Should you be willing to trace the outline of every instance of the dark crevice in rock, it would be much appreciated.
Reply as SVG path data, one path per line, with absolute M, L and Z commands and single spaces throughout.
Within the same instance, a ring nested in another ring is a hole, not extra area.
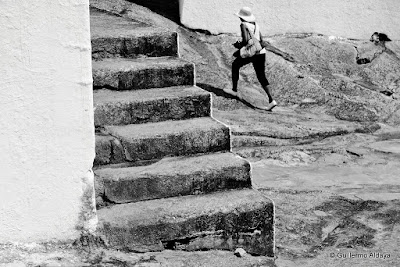
M 114 158 L 115 160 L 116 153 L 115 149 L 113 145 L 113 143 L 110 139 L 110 161 L 112 162 Z
M 207 241 L 203 245 L 197 246 L 203 242 L 200 240 L 208 240 L 209 243 L 213 239 L 220 240 L 224 240 L 222 246 L 223 246 L 224 242 L 226 247 L 225 249 L 229 247 L 228 243 L 230 242 L 229 239 L 234 238 L 232 239 L 243 238 L 251 238 L 255 235 L 262 235 L 262 231 L 254 228 L 248 229 L 243 229 L 238 233 L 234 233 L 231 237 L 231 234 L 223 230 L 212 231 L 199 233 L 185 237 L 179 238 L 172 240 L 161 240 L 164 249 L 175 250 L 187 250 L 191 252 L 193 244 L 197 244 L 196 251 L 207 251 L 213 248 L 206 245 Z M 249 254 L 254 255 L 260 255 L 256 251 L 255 253 L 250 251 Z
M 358 157 L 362 157 L 363 155 L 363 154 L 355 152 L 356 151 L 346 150 L 347 153 L 354 156 Z
M 116 91 L 120 90 L 119 88 L 115 87 L 114 87 L 110 85 L 104 84 L 106 85 L 93 86 L 93 90 L 102 89 L 116 90 Z
M 392 91 L 387 90 L 383 90 L 379 92 L 387 96 L 392 96 L 394 92 Z
M 237 132 L 233 130 L 231 132 L 233 136 L 240 136 L 259 137 L 265 137 L 277 139 L 282 140 L 295 140 L 299 138 L 305 138 L 303 137 L 293 137 L 279 136 L 275 134 L 262 133 L 258 132 L 250 132 L 252 131 L 247 132 L 245 131 Z
M 104 195 L 102 195 L 103 200 L 106 205 L 105 206 L 118 204 L 120 204 L 109 199 L 105 192 L 104 191 Z
M 371 63 L 371 61 L 367 58 L 356 58 L 356 63 L 360 65 L 365 64 Z
M 125 38 L 121 43 L 120 52 L 120 56 L 123 57 L 128 57 L 129 53 L 129 52 Z
M 238 132 L 232 131 L 232 135 L 237 136 L 244 136 L 261 137 L 265 137 L 272 138 L 280 140 L 289 140 L 302 141 L 306 142 L 311 140 L 314 141 L 320 141 L 326 138 L 336 136 L 344 135 L 353 133 L 353 132 L 345 130 L 337 130 L 339 131 L 331 132 L 325 132 L 307 135 L 308 136 L 296 137 L 289 137 L 267 134 L 269 133 L 251 132 Z
M 127 148 L 124 144 L 122 140 L 121 140 L 115 136 L 111 135 L 112 136 L 113 136 L 118 143 L 118 144 L 122 149 L 124 154 L 125 160 L 131 162 L 135 161 L 131 156 Z
M 312 46 L 317 48 L 321 50 L 324 49 L 320 46 L 315 44 L 310 40 L 308 40 L 308 43 L 312 45 Z
M 352 46 L 355 48 L 356 52 L 356 57 L 355 59 L 357 64 L 361 65 L 362 64 L 366 64 L 372 62 L 369 59 L 365 58 L 360 58 L 360 54 L 357 46 Z
M 96 208 L 97 210 L 102 208 L 107 207 L 111 205 L 113 205 L 120 204 L 109 199 L 107 195 L 106 196 L 105 187 L 104 189 L 103 187 L 102 192 L 96 194 Z M 100 178 L 98 177 L 95 178 L 98 180 L 100 180 Z

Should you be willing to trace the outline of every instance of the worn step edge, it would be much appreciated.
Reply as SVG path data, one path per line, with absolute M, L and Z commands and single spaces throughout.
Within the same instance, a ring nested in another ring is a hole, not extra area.
M 166 32 L 162 33 L 158 32 L 151 33 L 153 34 L 144 33 L 131 36 L 109 37 L 92 37 L 91 41 L 92 49 L 92 59 L 99 60 L 106 58 L 122 57 L 127 58 L 134 58 L 142 56 L 153 57 L 173 56 L 178 58 L 178 36 L 176 32 Z
M 104 89 L 94 91 L 94 120 L 95 126 L 137 124 L 170 120 L 178 120 L 210 116 L 211 108 L 211 97 L 209 93 L 195 86 L 189 87 L 172 87 L 142 90 L 124 91 L 119 91 Z
M 105 237 L 110 247 L 124 250 L 140 252 L 153 251 L 159 251 L 166 248 L 170 249 L 193 250 L 218 249 L 233 250 L 239 246 L 252 254 L 274 256 L 274 208 L 271 200 L 252 189 L 224 191 L 205 195 L 175 197 L 171 198 L 152 200 L 134 203 L 115 205 L 109 208 L 105 208 L 98 211 L 99 225 L 98 231 Z
M 117 168 L 108 168 L 100 169 L 95 171 L 96 181 L 96 202 L 98 206 L 105 200 L 114 203 L 126 203 L 152 199 L 186 195 L 201 194 L 228 189 L 242 188 L 251 186 L 250 170 L 250 164 L 243 159 L 231 153 L 216 153 L 206 155 L 186 157 L 165 158 L 154 164 L 139 167 Z
M 195 85 L 194 64 L 183 60 L 169 57 L 164 57 L 162 58 L 150 58 L 128 59 L 121 59 L 117 58 L 113 59 L 106 59 L 102 61 L 94 61 L 92 67 L 93 83 L 94 89 L 100 89 L 105 88 L 117 90 L 132 90 L 190 85 Z
M 228 127 L 216 121 L 210 117 L 203 117 L 185 120 L 169 121 L 141 124 L 134 124 L 119 126 L 105 126 L 103 134 L 109 135 L 101 138 L 111 138 L 116 145 L 110 148 L 111 145 L 106 146 L 107 151 L 103 151 L 103 146 L 98 146 L 96 140 L 96 154 L 100 155 L 114 153 L 122 154 L 126 157 L 124 161 L 119 158 L 111 163 L 119 163 L 125 161 L 131 161 L 148 160 L 170 156 L 181 156 L 201 153 L 205 153 L 223 151 L 230 151 L 230 135 Z M 116 148 L 116 150 L 111 151 L 109 150 Z

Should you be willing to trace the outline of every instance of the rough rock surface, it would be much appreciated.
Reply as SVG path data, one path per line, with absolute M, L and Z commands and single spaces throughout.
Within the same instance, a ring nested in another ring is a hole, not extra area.
M 398 121 L 399 102 L 394 93 L 400 90 L 400 58 L 395 52 L 399 50 L 400 42 L 389 42 L 385 51 L 368 41 L 358 41 L 308 34 L 280 36 L 267 38 L 271 44 L 283 52 L 283 56 L 277 54 L 276 48 L 266 54 L 266 75 L 271 84 L 272 93 L 279 105 L 296 107 L 296 111 L 305 111 L 318 114 L 323 113 L 334 116 L 338 119 L 359 122 L 370 122 L 374 121 L 385 122 L 394 125 L 393 121 Z M 181 29 L 180 35 L 186 36 L 187 40 L 181 40 L 181 53 L 184 58 L 195 62 L 197 71 L 197 84 L 201 87 L 214 93 L 214 106 L 221 110 L 232 110 L 240 107 L 261 106 L 266 105 L 266 96 L 258 82 L 251 64 L 244 67 L 241 72 L 241 78 L 239 82 L 239 90 L 244 100 L 241 106 L 236 100 L 227 100 L 227 95 L 220 90 L 231 87 L 230 74 L 230 66 L 233 60 L 232 54 L 235 50 L 231 44 L 239 38 L 227 35 L 208 36 Z M 371 63 L 360 65 L 355 62 L 357 57 L 371 57 Z M 374 59 L 370 54 L 376 55 Z M 194 39 L 200 40 L 195 43 Z

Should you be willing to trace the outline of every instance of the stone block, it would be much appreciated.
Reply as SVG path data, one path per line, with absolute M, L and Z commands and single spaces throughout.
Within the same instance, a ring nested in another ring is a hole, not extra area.
M 96 178 L 103 187 L 99 188 L 104 194 L 107 199 L 114 203 L 126 203 L 144 200 L 194 194 L 201 194 L 228 189 L 251 187 L 250 170 L 250 166 L 248 162 L 231 153 L 214 153 L 214 154 L 186 157 L 165 158 L 154 164 L 146 166 L 122 168 L 110 168 L 95 170 Z
M 92 70 L 93 78 L 93 85 L 95 89 L 108 88 L 118 90 L 131 90 L 155 88 L 190 85 L 194 85 L 194 64 L 175 58 L 151 58 L 129 59 L 123 59 L 117 58 L 115 59 L 106 59 L 102 61 L 93 62 Z
M 92 8 L 90 9 L 91 27 L 91 34 L 92 56 L 94 60 L 100 60 L 105 58 L 122 57 L 130 58 L 140 56 L 160 57 L 163 56 L 178 56 L 178 37 L 176 32 L 158 28 L 133 19 L 129 20 L 111 13 Z
M 96 126 L 111 125 L 142 124 L 141 123 L 165 121 L 166 120 L 179 120 L 192 118 L 209 116 L 211 103 L 209 93 L 197 87 L 171 87 L 167 88 L 162 88 L 143 90 L 123 91 L 119 91 L 103 89 L 94 91 L 94 104 L 95 108 L 94 115 Z
M 274 209 L 272 201 L 254 190 L 248 189 L 219 192 L 205 195 L 185 196 L 125 204 L 116 205 L 98 210 L 99 224 L 98 231 L 106 238 L 108 243 L 112 248 L 138 252 L 157 251 L 165 249 L 197 250 L 212 249 L 221 249 L 234 251 L 239 246 L 251 254 L 273 256 L 274 252 Z
M 211 118 L 206 117 L 204 118 L 196 118 L 187 120 L 169 121 L 141 124 L 133 124 L 121 126 L 106 126 L 105 128 L 108 133 L 120 140 L 124 149 L 132 161 L 157 159 L 169 156 L 180 156 L 201 153 L 224 151 L 229 151 L 230 147 L 230 143 L 229 128 Z

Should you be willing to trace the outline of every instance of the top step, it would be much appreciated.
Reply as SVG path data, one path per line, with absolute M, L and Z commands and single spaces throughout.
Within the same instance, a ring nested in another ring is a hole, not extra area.
M 178 48 L 177 33 L 154 27 L 135 20 L 129 20 L 114 14 L 92 8 L 90 10 L 91 33 L 92 53 L 93 60 L 100 60 L 104 58 L 122 57 L 131 58 L 142 56 L 158 57 L 163 56 L 178 56 Z

